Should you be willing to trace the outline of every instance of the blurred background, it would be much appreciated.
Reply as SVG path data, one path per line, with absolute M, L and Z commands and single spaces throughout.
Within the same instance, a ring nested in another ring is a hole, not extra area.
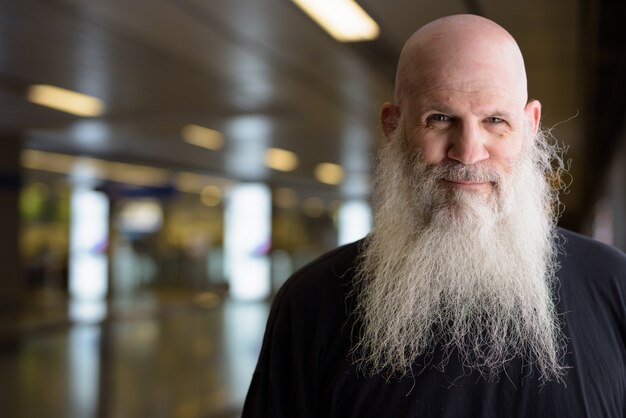
M 566 208 L 560 224 L 625 249 L 626 111 L 626 6 L 623 1 L 603 0 L 505 2 L 494 0 L 331 0 L 307 3 L 301 0 L 0 0 L 0 416 L 11 417 L 238 417 L 257 358 L 272 295 L 292 272 L 334 246 L 363 237 L 370 227 L 369 197 L 372 158 L 380 140 L 378 110 L 392 95 L 396 60 L 405 39 L 422 24 L 447 14 L 474 13 L 493 19 L 509 30 L 518 41 L 526 58 L 530 96 L 543 101 L 543 126 L 567 146 L 573 183 L 563 198 Z

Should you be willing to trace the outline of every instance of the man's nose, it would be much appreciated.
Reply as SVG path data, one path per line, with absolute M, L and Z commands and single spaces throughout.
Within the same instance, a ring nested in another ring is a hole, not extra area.
M 457 132 L 454 133 L 448 148 L 447 157 L 466 165 L 471 165 L 480 162 L 489 158 L 489 153 L 486 148 L 485 139 L 479 127 L 474 126 L 467 124 L 458 127 Z

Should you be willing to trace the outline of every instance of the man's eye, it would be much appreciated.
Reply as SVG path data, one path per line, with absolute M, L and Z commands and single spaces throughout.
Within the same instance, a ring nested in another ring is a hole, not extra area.
M 429 120 L 430 120 L 434 122 L 447 122 L 451 120 L 452 119 L 448 116 L 443 114 L 434 114 L 429 116 Z
M 498 124 L 504 122 L 504 120 L 502 118 L 493 116 L 493 117 L 486 118 L 489 123 Z

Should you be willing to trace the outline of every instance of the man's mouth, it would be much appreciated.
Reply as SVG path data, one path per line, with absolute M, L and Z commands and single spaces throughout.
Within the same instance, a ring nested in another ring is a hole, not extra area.
M 493 182 L 489 181 L 475 180 L 459 180 L 445 179 L 441 179 L 445 182 L 455 187 L 478 188 L 478 187 L 491 186 Z

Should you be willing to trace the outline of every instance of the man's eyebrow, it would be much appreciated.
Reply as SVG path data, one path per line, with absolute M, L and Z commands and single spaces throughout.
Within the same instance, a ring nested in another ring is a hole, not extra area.
M 488 110 L 482 113 L 487 117 L 493 116 L 497 117 L 501 117 L 502 119 L 511 120 L 512 117 L 510 112 L 502 110 L 496 109 L 491 109 L 493 110 Z
M 450 107 L 443 103 L 430 103 L 424 106 L 423 107 L 424 112 L 430 112 L 434 111 L 453 116 L 456 112 Z M 512 113 L 508 111 L 496 108 L 491 108 L 479 113 L 484 117 L 489 117 L 493 116 L 500 117 L 507 120 L 511 120 L 512 116 Z

